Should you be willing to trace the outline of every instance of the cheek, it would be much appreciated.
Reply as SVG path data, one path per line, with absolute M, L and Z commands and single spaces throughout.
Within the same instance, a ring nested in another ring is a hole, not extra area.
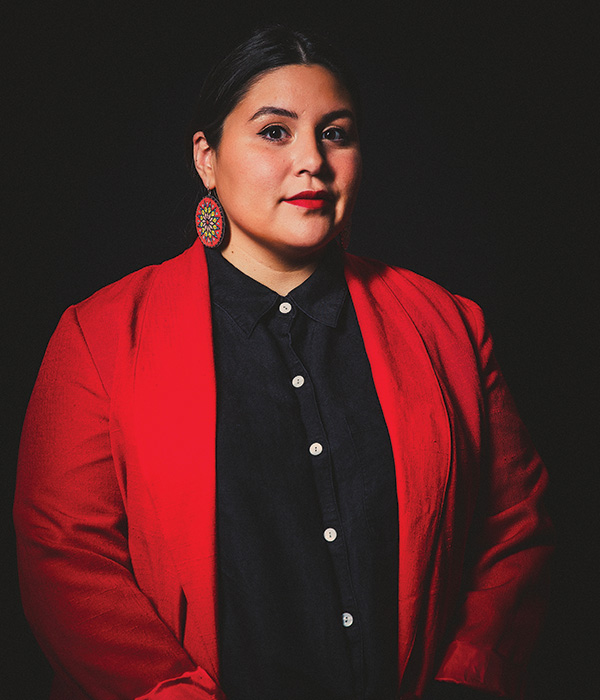
M 337 170 L 337 178 L 340 186 L 347 198 L 353 198 L 360 183 L 362 168 L 362 163 L 360 155 L 348 156 L 339 162 Z
M 258 152 L 248 146 L 239 149 L 234 158 L 230 159 L 227 165 L 229 191 L 241 197 L 254 197 L 258 194 L 270 191 L 279 190 L 282 180 L 284 167 L 283 158 L 277 153 L 265 154 L 263 150 Z

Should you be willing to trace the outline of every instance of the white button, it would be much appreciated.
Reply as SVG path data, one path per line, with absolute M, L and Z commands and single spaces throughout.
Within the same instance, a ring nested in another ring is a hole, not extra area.
M 299 388 L 302 387 L 305 381 L 304 377 L 300 375 L 298 375 L 293 378 L 292 383 L 295 388 Z
M 343 613 L 342 618 L 342 623 L 344 627 L 350 627 L 353 623 L 353 616 L 349 613 L 345 612 L 347 613 Z
M 286 314 L 290 312 L 292 308 L 291 304 L 287 302 L 282 302 L 279 306 L 279 310 L 282 314 Z
M 321 454 L 323 450 L 323 448 L 321 444 L 317 442 L 316 442 L 312 444 L 311 445 L 309 449 L 310 453 L 314 456 L 317 456 Z
M 333 528 L 328 528 L 324 531 L 323 535 L 325 539 L 329 542 L 333 542 L 337 537 L 337 531 Z

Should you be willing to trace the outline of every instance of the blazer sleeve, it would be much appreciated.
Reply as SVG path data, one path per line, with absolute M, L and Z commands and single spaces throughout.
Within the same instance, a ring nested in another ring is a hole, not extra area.
M 481 383 L 484 400 L 484 449 L 482 458 L 479 512 L 472 529 L 476 534 L 471 561 L 467 569 L 466 589 L 456 628 L 436 676 L 437 680 L 463 684 L 515 700 L 525 696 L 525 668 L 541 626 L 547 593 L 548 563 L 552 548 L 552 529 L 543 506 L 543 497 L 547 482 L 547 473 L 520 419 L 493 352 L 492 341 L 478 306 L 466 300 L 459 300 L 474 322 L 475 342 L 479 352 Z
M 70 689 L 69 697 L 102 700 L 154 698 L 161 700 L 201 700 L 222 696 L 213 678 L 197 667 L 136 584 L 128 552 L 126 512 L 119 483 L 112 461 L 109 428 L 109 399 L 78 322 L 74 307 L 64 314 L 50 342 L 27 411 L 21 442 L 14 513 L 17 536 L 20 581 L 25 612 L 40 644 L 54 668 L 59 683 Z

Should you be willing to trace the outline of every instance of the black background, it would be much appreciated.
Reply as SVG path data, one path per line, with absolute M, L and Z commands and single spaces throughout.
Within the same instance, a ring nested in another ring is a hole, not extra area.
M 496 340 L 496 350 L 523 416 L 553 479 L 549 503 L 557 528 L 558 550 L 550 612 L 532 671 L 535 698 L 598 698 L 598 622 L 595 616 L 597 543 L 595 510 L 598 420 L 594 387 L 597 378 L 596 223 L 592 216 L 592 196 L 597 199 L 596 165 L 591 161 L 592 95 L 598 88 L 592 53 L 597 34 L 592 15 L 576 3 L 367 3 L 355 11 L 339 2 L 305 2 L 294 11 L 271 2 L 240 6 L 227 2 L 48 2 L 23 3 L 2 18 L 2 65 L 8 81 L 3 91 L 3 157 L 7 180 L 2 237 L 3 345 L 9 353 L 2 366 L 4 454 L 3 550 L 2 663 L 0 683 L 9 698 L 44 698 L 50 673 L 19 608 L 10 512 L 19 432 L 27 402 L 47 341 L 65 307 L 133 270 L 179 253 L 185 246 L 198 189 L 183 163 L 183 133 L 202 79 L 214 56 L 257 23 L 280 19 L 327 32 L 346 51 L 362 83 L 365 117 L 362 138 L 365 165 L 363 184 L 354 217 L 351 251 L 411 268 L 482 304 Z

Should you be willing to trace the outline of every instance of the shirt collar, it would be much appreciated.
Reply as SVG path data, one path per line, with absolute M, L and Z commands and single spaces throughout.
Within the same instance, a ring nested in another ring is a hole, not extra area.
M 284 298 L 239 270 L 223 257 L 218 250 L 205 248 L 209 275 L 210 290 L 212 302 L 226 313 L 237 323 L 247 336 L 250 336 L 257 323 L 276 303 Z M 348 292 L 343 272 L 343 263 L 338 247 L 334 244 L 329 246 L 313 274 L 285 297 L 311 318 L 330 327 L 336 326 Z

